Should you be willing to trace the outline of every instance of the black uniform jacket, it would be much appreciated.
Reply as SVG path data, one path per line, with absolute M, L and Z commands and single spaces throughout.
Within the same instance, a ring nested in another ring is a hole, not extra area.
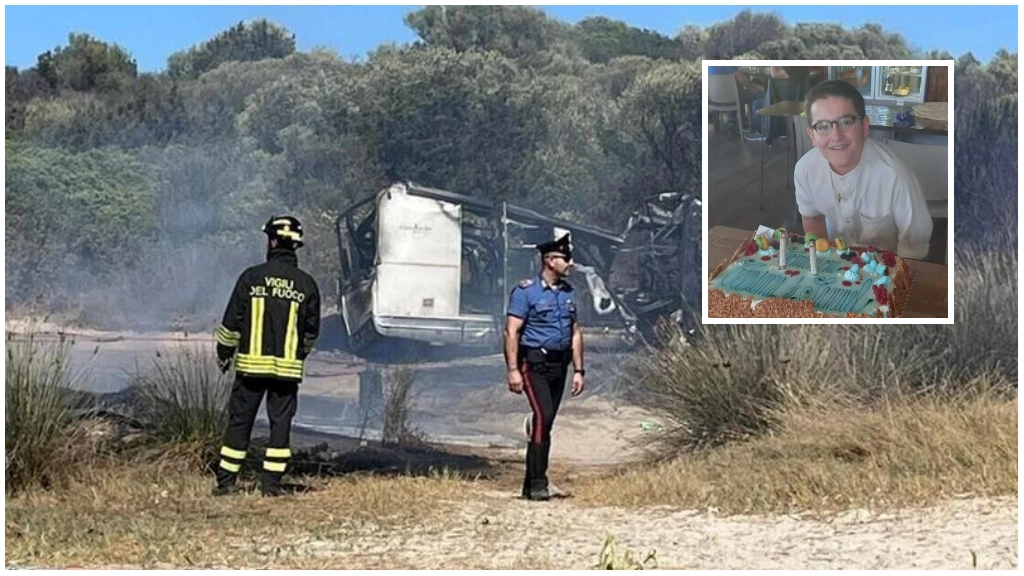
M 320 330 L 320 295 L 315 279 L 297 267 L 297 257 L 293 250 L 273 249 L 269 253 L 267 262 L 247 269 L 240 276 L 232 293 L 221 324 L 216 333 L 218 358 L 223 362 L 234 355 L 236 373 L 245 376 L 269 377 L 287 381 L 302 381 L 304 360 L 312 349 Z

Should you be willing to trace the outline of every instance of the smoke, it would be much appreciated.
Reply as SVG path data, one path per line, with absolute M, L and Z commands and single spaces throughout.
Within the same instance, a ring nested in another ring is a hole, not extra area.
M 270 215 L 286 209 L 278 199 L 281 167 L 246 151 L 235 140 L 191 146 L 148 147 L 128 152 L 87 152 L 82 154 L 42 151 L 54 159 L 53 176 L 25 158 L 7 178 L 8 198 L 13 198 L 16 220 L 7 224 L 6 308 L 8 315 L 45 315 L 66 325 L 110 330 L 167 331 L 209 331 L 219 322 L 236 278 L 245 268 L 264 261 L 266 238 L 259 229 Z M 95 185 L 81 175 L 88 153 L 121 158 L 124 169 Z M 128 206 L 117 205 L 118 197 L 107 192 L 129 184 L 147 203 Z M 70 187 L 59 178 L 75 178 L 83 180 Z

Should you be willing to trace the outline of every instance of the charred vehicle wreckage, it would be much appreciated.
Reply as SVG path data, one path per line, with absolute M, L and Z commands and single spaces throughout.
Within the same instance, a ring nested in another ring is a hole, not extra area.
M 571 279 L 580 292 L 578 316 L 589 347 L 627 348 L 649 333 L 659 320 L 666 317 L 688 329 L 699 319 L 701 243 L 701 211 L 699 198 L 671 192 L 648 198 L 620 235 L 547 216 L 503 202 L 489 201 L 467 195 L 400 182 L 394 184 L 353 205 L 335 220 L 340 262 L 338 283 L 339 309 L 348 346 L 356 355 L 381 345 L 416 344 L 500 350 L 509 291 L 519 280 L 538 274 L 536 245 L 570 232 L 576 267 Z

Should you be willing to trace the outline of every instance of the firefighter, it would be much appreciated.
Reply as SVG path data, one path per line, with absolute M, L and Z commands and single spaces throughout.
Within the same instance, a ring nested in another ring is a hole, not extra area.
M 584 389 L 583 340 L 577 317 L 576 291 L 565 279 L 573 265 L 569 234 L 556 240 L 536 246 L 541 255 L 541 271 L 537 276 L 520 281 L 510 294 L 505 331 L 505 356 L 507 368 L 507 386 L 515 395 L 525 392 L 532 411 L 532 420 L 528 426 L 529 436 L 522 496 L 527 500 L 545 501 L 552 497 L 547 474 L 552 426 L 563 396 L 569 363 L 573 364 L 572 396 L 578 396 Z
M 298 386 L 303 377 L 304 361 L 313 348 L 320 329 L 320 296 L 317 284 L 311 276 L 299 268 L 296 249 L 303 245 L 303 230 L 299 220 L 290 216 L 274 216 L 267 221 L 262 230 L 268 237 L 266 262 L 249 268 L 241 274 L 230 297 L 222 322 L 216 333 L 218 364 L 223 373 L 228 371 L 233 359 L 236 376 L 229 402 L 229 419 L 221 448 L 214 495 L 226 495 L 237 491 L 236 480 L 247 453 L 252 427 L 262 399 L 266 395 L 266 410 L 270 425 L 270 436 L 262 467 L 262 493 L 267 496 L 282 495 L 281 481 L 291 455 L 289 440 L 292 417 L 296 414 Z

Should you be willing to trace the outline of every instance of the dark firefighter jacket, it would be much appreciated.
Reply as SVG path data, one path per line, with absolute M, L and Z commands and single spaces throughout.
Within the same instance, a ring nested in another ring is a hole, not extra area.
M 288 381 L 302 381 L 304 360 L 312 349 L 320 329 L 320 295 L 315 279 L 297 267 L 297 257 L 294 251 L 285 249 L 272 249 L 269 254 L 267 262 L 247 269 L 240 276 L 232 293 L 221 324 L 216 333 L 218 359 L 223 363 L 234 355 L 236 374 L 275 378 Z

